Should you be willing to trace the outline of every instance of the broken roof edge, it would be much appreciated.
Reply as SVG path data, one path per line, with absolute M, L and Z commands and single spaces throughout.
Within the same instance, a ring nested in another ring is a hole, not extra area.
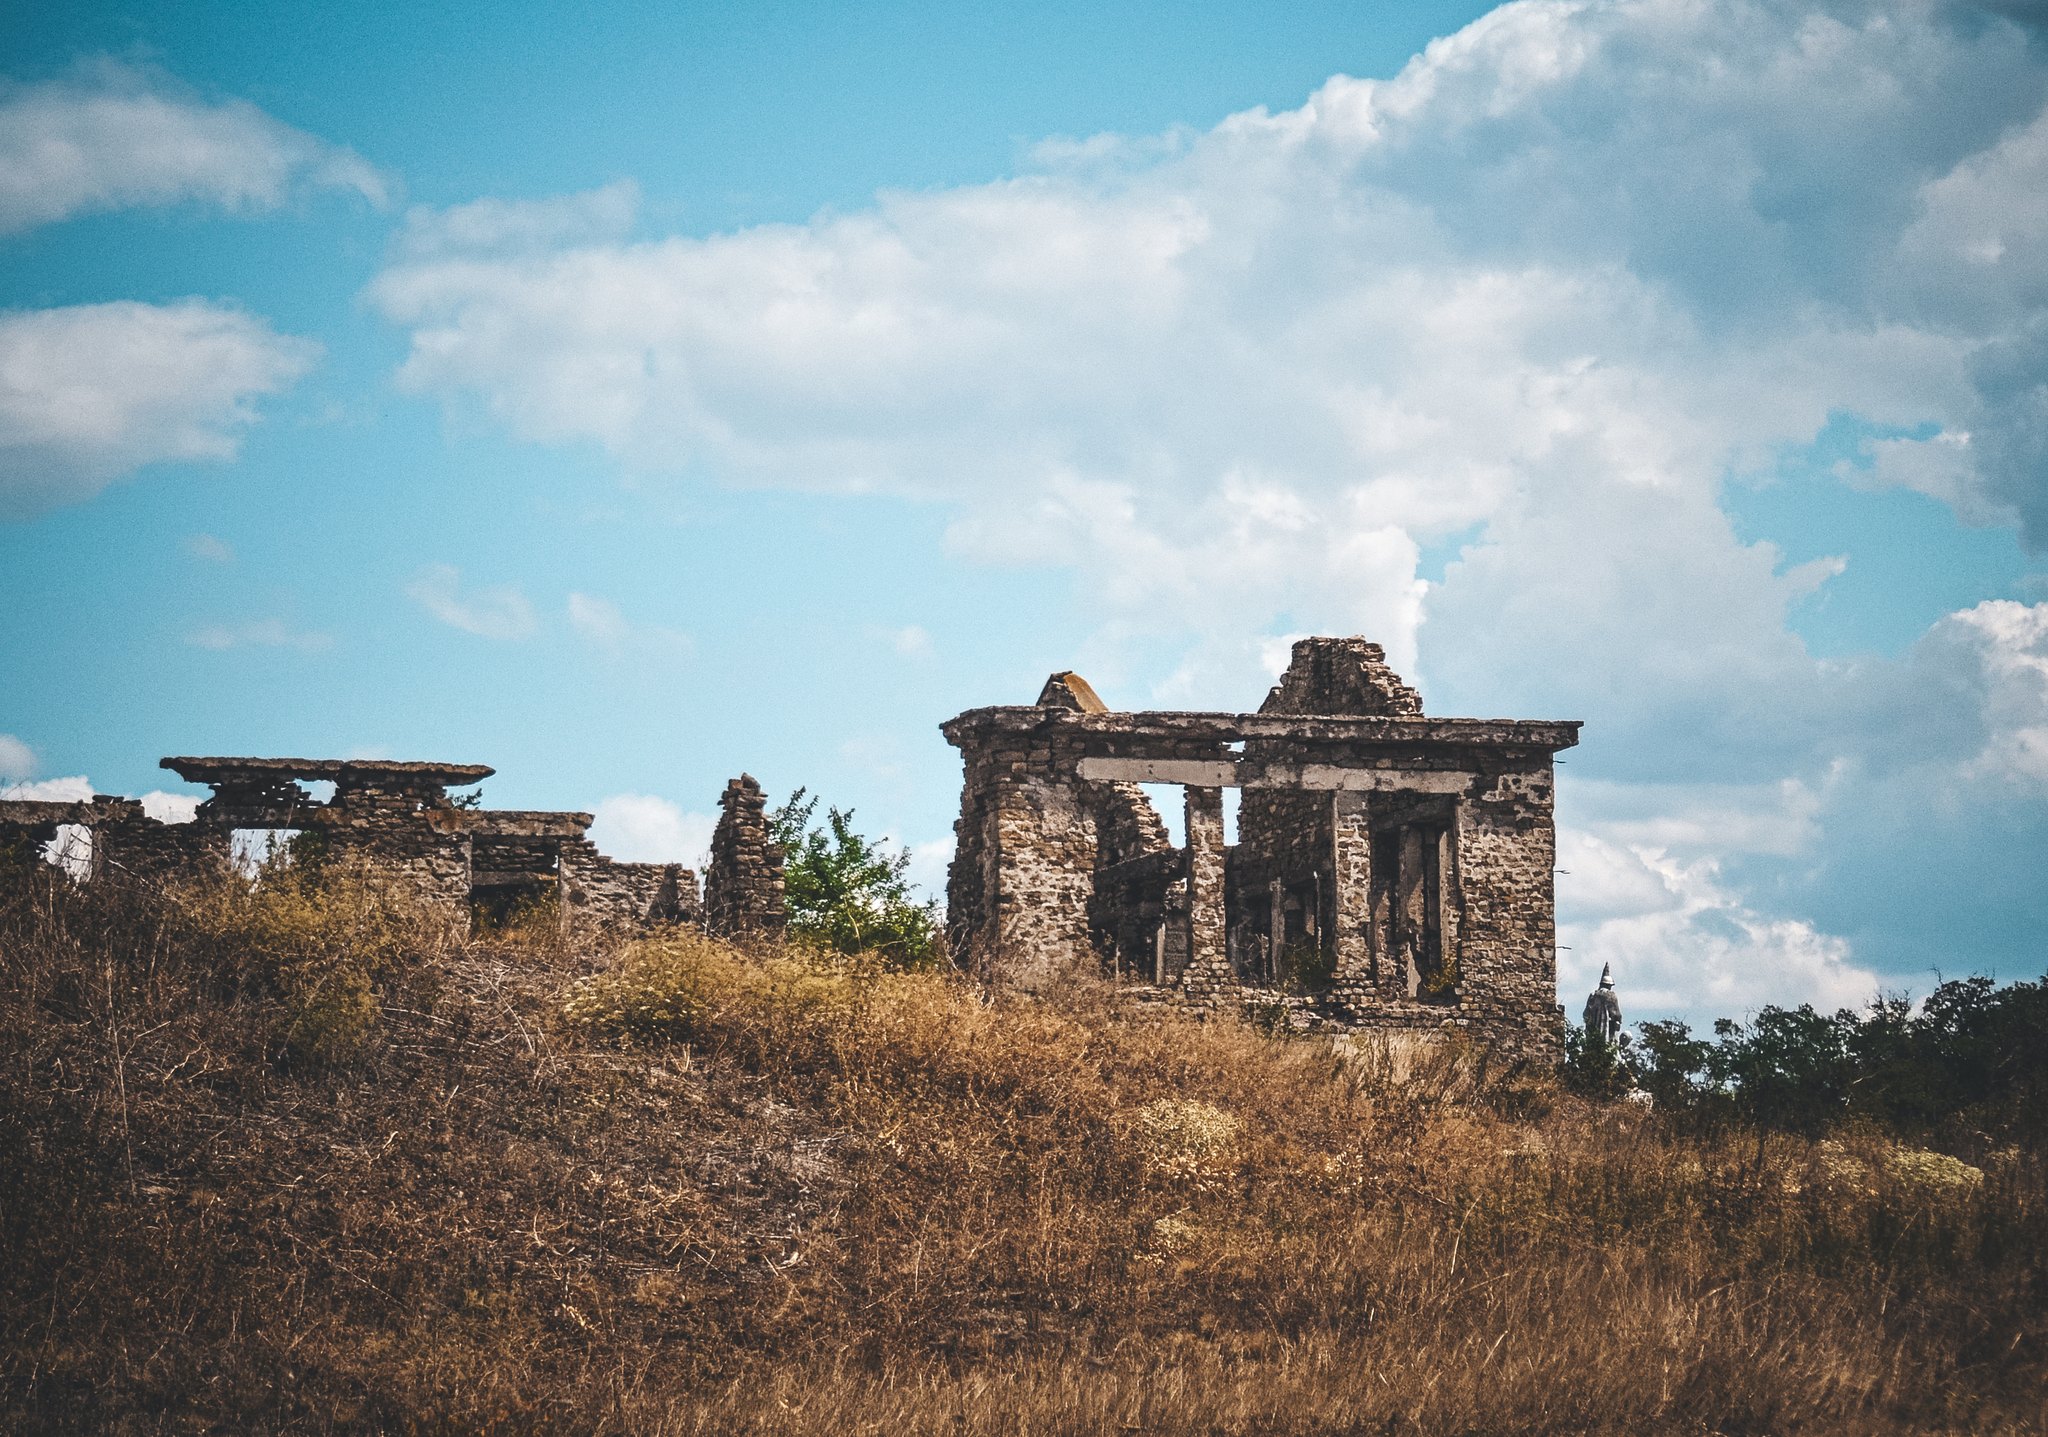
M 972 708 L 938 726 L 951 743 L 975 730 L 1002 730 L 1023 734 L 1050 726 L 1068 728 L 1088 736 L 1206 738 L 1222 742 L 1267 738 L 1336 742 L 1425 742 L 1504 745 L 1561 749 L 1576 746 L 1584 721 L 1396 716 L 1238 714 L 1195 711 L 1145 711 L 1086 714 L 1067 709 L 1023 704 Z
M 444 786 L 473 783 L 496 774 L 491 766 L 391 760 L 173 756 L 160 759 L 159 767 L 176 773 L 188 782 L 215 784 L 231 782 L 239 776 L 339 781 L 345 778 L 395 777 Z

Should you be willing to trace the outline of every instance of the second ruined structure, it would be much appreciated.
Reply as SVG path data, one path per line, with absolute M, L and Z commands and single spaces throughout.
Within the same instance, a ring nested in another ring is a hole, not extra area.
M 714 859 L 701 900 L 697 874 L 680 864 L 615 862 L 584 836 L 594 818 L 587 812 L 492 810 L 460 806 L 447 792 L 494 775 L 489 766 L 402 761 L 226 757 L 169 757 L 160 766 L 213 791 L 189 823 L 160 823 L 133 800 L 101 795 L 80 803 L 0 802 L 0 850 L 34 853 L 64 841 L 67 863 L 86 881 L 127 880 L 156 885 L 225 871 L 235 832 L 317 833 L 327 860 L 359 868 L 372 883 L 464 927 L 473 913 L 499 919 L 523 906 L 551 907 L 570 930 L 636 930 L 664 922 L 703 925 L 708 908 L 732 934 L 778 929 L 782 910 L 781 855 L 768 838 L 758 786 L 750 777 L 735 780 L 712 843 Z M 306 784 L 332 783 L 332 796 L 321 801 Z
M 1517 1055 L 1555 1056 L 1561 1022 L 1555 998 L 1553 753 L 1576 744 L 1579 723 L 1430 718 L 1375 645 L 1360 639 L 1311 638 L 1295 644 L 1291 666 L 1257 713 L 1110 712 L 1076 674 L 1053 674 L 1034 705 L 971 709 L 941 727 L 963 756 L 965 778 L 948 891 L 949 937 L 955 956 L 1010 981 L 1041 988 L 1089 965 L 1150 985 L 1184 1003 L 1212 1005 L 1252 989 L 1315 988 L 1326 1019 L 1341 1026 L 1433 1030 L 1448 1025 Z M 1184 789 L 1185 845 L 1175 848 L 1140 784 L 1176 784 Z M 1239 788 L 1238 844 L 1225 844 L 1224 789 Z

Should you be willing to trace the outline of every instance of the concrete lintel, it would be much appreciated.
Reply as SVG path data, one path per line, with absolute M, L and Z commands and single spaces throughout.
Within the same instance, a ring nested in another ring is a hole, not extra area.
M 1477 775 L 1464 771 L 1365 768 L 1328 765 L 1221 761 L 1083 758 L 1079 763 L 1078 773 L 1083 780 L 1171 784 L 1198 787 L 1235 787 L 1259 789 L 1294 789 L 1316 791 L 1465 793 Z
M 1080 759 L 1079 776 L 1084 780 L 1188 785 L 1199 787 L 1239 787 L 1239 766 L 1230 761 L 1100 758 Z
M 1351 768 L 1311 764 L 1302 766 L 1298 786 L 1305 790 L 1352 792 L 1416 792 L 1436 794 L 1463 794 L 1478 777 L 1472 772 L 1405 769 Z M 1253 787 L 1291 787 L 1270 764 L 1265 779 L 1246 785 Z
M 428 811 L 431 823 L 437 832 L 467 832 L 478 838 L 499 837 L 532 837 L 581 838 L 595 819 L 592 813 L 564 811 L 465 810 L 436 809 Z
M 1032 706 L 994 706 L 967 711 L 939 726 L 955 746 L 987 741 L 992 734 L 1071 739 L 1130 752 L 1153 743 L 1232 742 L 1247 740 L 1276 740 L 1307 745 L 1431 745 L 1554 752 L 1577 745 L 1581 722 L 1459 718 L 1236 714 L 1168 711 L 1090 714 Z

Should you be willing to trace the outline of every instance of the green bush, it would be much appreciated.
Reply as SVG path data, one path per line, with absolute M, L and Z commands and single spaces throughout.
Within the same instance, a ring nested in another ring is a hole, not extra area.
M 916 902 L 905 874 L 912 857 L 904 848 L 891 853 L 885 845 L 868 839 L 852 828 L 853 811 L 829 807 L 825 827 L 811 826 L 818 799 L 800 787 L 784 805 L 768 814 L 772 839 L 785 851 L 785 899 L 790 934 L 842 954 L 875 953 L 899 969 L 937 967 L 945 961 L 936 901 Z

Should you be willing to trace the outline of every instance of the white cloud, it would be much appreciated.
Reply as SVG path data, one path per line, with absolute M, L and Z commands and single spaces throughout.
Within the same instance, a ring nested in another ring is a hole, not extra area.
M 624 793 L 605 798 L 597 805 L 589 837 L 607 855 L 622 861 L 638 862 L 681 863 L 702 874 L 708 862 L 711 837 L 717 823 L 716 817 L 687 811 L 670 800 L 651 795 Z
M 618 606 L 608 600 L 573 592 L 568 597 L 568 612 L 572 625 L 594 643 L 610 651 L 616 651 L 624 642 L 628 633 L 628 626 Z
M 213 650 L 223 650 L 240 647 L 288 647 L 307 653 L 323 652 L 333 646 L 333 636 L 324 633 L 296 631 L 282 620 L 273 618 L 228 625 L 207 625 L 187 634 L 186 642 L 192 646 Z
M 441 622 L 485 638 L 508 641 L 528 638 L 539 630 L 532 607 L 516 586 L 498 586 L 465 596 L 460 593 L 461 570 L 446 564 L 425 566 L 406 587 L 406 593 Z
M 182 541 L 182 546 L 189 555 L 208 562 L 226 564 L 234 562 L 235 555 L 231 546 L 209 534 L 200 533 L 188 536 Z
M 1984 747 L 1968 767 L 1971 772 L 2001 783 L 2019 785 L 2038 796 L 2048 792 L 2048 604 L 2027 605 L 2003 600 L 1983 602 L 1973 609 L 1953 615 L 1948 623 L 1964 641 L 1976 644 L 1989 690 L 1984 710 L 1988 723 Z
M 290 127 L 243 101 L 204 102 L 158 73 L 100 59 L 65 79 L 0 87 L 0 233 L 9 233 L 80 213 L 199 200 L 243 211 L 277 210 L 300 188 L 350 189 L 380 207 L 389 202 L 389 181 L 356 155 Z
M 68 803 L 89 801 L 93 797 L 94 789 L 88 778 L 82 775 L 31 782 L 13 783 L 0 788 L 0 799 L 11 801 L 28 801 Z
M 197 807 L 202 800 L 196 796 L 158 790 L 142 795 L 140 801 L 147 816 L 160 822 L 171 824 L 191 823 L 195 818 Z
M 687 634 L 665 626 L 631 623 L 616 603 L 596 596 L 573 592 L 568 596 L 567 609 L 571 625 L 593 645 L 613 658 L 621 658 L 630 653 L 642 658 L 661 659 L 673 662 L 690 657 L 695 651 L 694 640 Z
M 1590 829 L 1649 909 L 1573 920 L 1659 955 L 1662 990 L 1711 1001 L 1843 993 L 1868 979 L 1840 937 L 1753 886 L 1756 863 L 1826 868 L 1860 814 L 1919 801 L 1954 812 L 2038 773 L 2045 730 L 2034 611 L 2013 604 L 1947 620 L 1899 661 L 1817 662 L 1786 626 L 1787 608 L 1843 570 L 1839 555 L 1788 568 L 1774 545 L 1739 541 L 1721 504 L 1729 475 L 1763 474 L 1842 412 L 1913 439 L 1875 441 L 1866 482 L 1935 493 L 1969 522 L 2018 522 L 2048 544 L 2048 232 L 2035 196 L 2048 148 L 2048 70 L 2020 26 L 1931 7 L 1776 0 L 1521 0 L 1432 45 L 1392 81 L 1333 78 L 1296 111 L 1236 115 L 1207 134 L 1041 148 L 1042 172 L 999 183 L 880 197 L 871 209 L 701 239 L 624 240 L 574 216 L 602 212 L 625 234 L 617 196 L 561 201 L 561 217 L 502 224 L 466 250 L 430 243 L 397 253 L 369 297 L 412 336 L 402 384 L 485 410 L 533 441 L 600 443 L 634 470 L 708 472 L 736 485 L 916 495 L 953 506 L 949 550 L 970 561 L 1067 566 L 1100 625 L 1083 660 L 1112 673 L 1141 647 L 1180 651 L 1152 701 L 1201 708 L 1255 705 L 1289 632 L 1367 633 L 1423 688 L 1432 711 L 1590 718 L 1581 764 L 1635 797 Z M 1459 536 L 1441 584 L 1417 577 L 1423 551 Z
M 409 259 L 539 253 L 556 248 L 621 240 L 632 228 L 639 201 L 639 186 L 628 178 L 591 192 L 539 200 L 503 200 L 488 198 L 440 210 L 418 205 L 408 212 L 405 226 L 395 242 L 397 252 Z
M 1596 984 L 1603 965 L 1611 966 L 1632 1018 L 1677 1011 L 1735 1016 L 1768 1004 L 1860 1009 L 1885 986 L 1878 974 L 1853 963 L 1849 944 L 1806 921 L 1760 914 L 1719 881 L 1718 865 L 1711 857 L 1682 861 L 1663 848 L 1617 844 L 1590 833 L 1566 829 L 1560 832 L 1561 895 L 1559 981 L 1568 1016 L 1577 1022 L 1577 1005 Z
M 10 734 L 0 734 L 0 779 L 12 782 L 24 781 L 32 775 L 36 767 L 35 755 L 27 743 Z
M 167 305 L 120 302 L 0 314 L 0 519 L 21 519 L 92 497 L 113 479 L 151 462 L 233 459 L 238 450 L 241 430 L 256 419 L 253 397 L 284 390 L 318 360 L 322 348 L 313 341 L 276 334 L 264 320 L 206 300 L 190 299 Z

